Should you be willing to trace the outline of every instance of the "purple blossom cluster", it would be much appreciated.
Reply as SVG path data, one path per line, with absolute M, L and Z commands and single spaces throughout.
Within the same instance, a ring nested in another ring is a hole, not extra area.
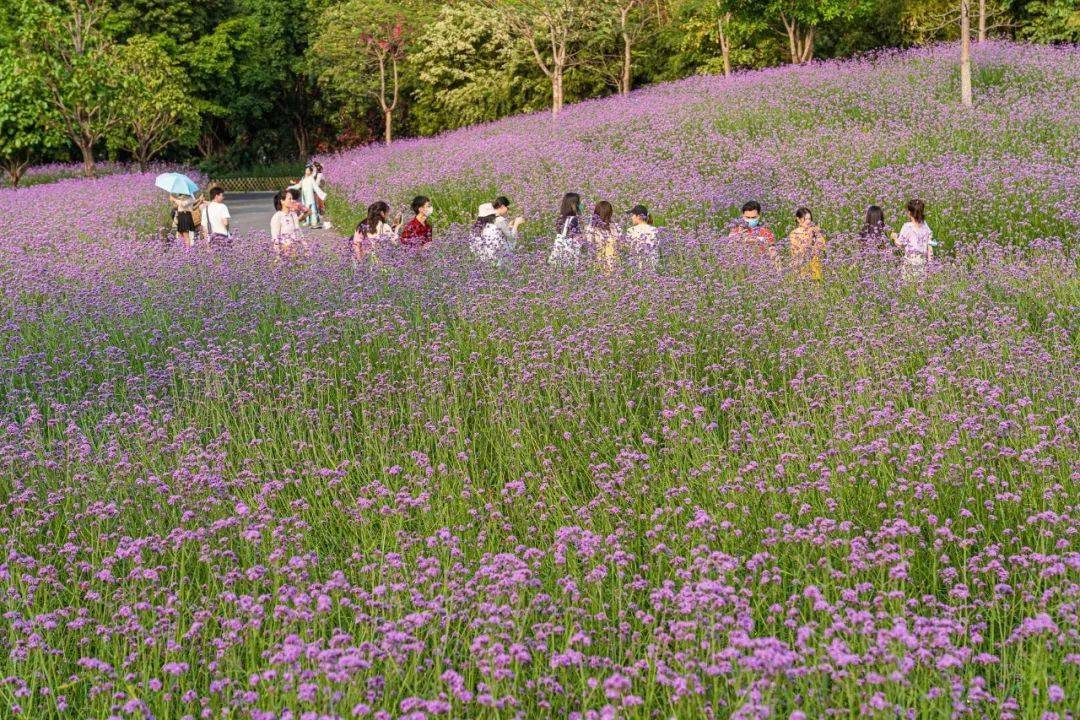
M 670 249 L 657 271 L 549 268 L 542 247 L 496 269 L 475 263 L 463 235 L 446 232 L 424 251 L 388 252 L 354 269 L 328 239 L 297 264 L 274 263 L 267 233 L 252 234 L 216 251 L 184 252 L 165 246 L 134 221 L 163 208 L 151 176 L 127 175 L 0 191 L 0 613 L 0 716 L 39 718 L 323 720 L 351 718 L 823 718 L 1076 718 L 1080 683 L 1080 446 L 1075 425 L 1078 400 L 1076 216 L 1011 215 L 1008 234 L 988 235 L 974 205 L 1016 208 L 1043 181 L 1060 203 L 1079 200 L 1064 154 L 1078 142 L 1061 124 L 1077 104 L 1036 84 L 1014 97 L 1011 82 L 1050 73 L 1078 82 L 1077 50 L 993 46 L 979 54 L 1004 68 L 977 130 L 928 128 L 956 134 L 947 169 L 981 165 L 934 206 L 962 241 L 919 282 L 902 281 L 893 254 L 831 235 L 821 283 L 800 279 L 693 219 L 669 230 Z M 567 110 L 578 143 L 652 127 L 654 152 L 698 112 L 704 126 L 717 117 L 706 90 L 730 81 L 699 79 L 642 92 L 643 114 L 621 99 Z M 762 72 L 739 81 L 840 96 L 902 79 L 945 113 L 957 113 L 933 93 L 945 56 L 934 50 L 858 63 Z M 506 121 L 507 143 L 545 143 L 539 117 Z M 648 184 L 669 209 L 677 207 L 654 155 L 655 176 L 601 178 L 597 182 Z M 459 147 L 449 137 L 401 145 L 401 163 L 412 166 L 421 147 Z M 537 200 L 554 185 L 521 176 L 516 195 Z M 716 160 L 690 145 L 684 158 L 688 175 Z M 398 195 L 413 187 L 388 171 L 377 191 Z M 986 146 L 987 125 L 1009 142 Z M 431 170 L 431 182 L 451 182 L 446 170 Z M 773 193 L 791 182 L 777 170 Z

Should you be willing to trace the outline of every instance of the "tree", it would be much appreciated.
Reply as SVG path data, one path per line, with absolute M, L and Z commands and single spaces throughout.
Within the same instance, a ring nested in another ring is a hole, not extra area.
M 8 48 L 2 48 L 0 52 L 0 166 L 5 172 L 12 187 L 17 187 L 23 173 L 32 161 L 40 158 L 45 152 L 62 144 L 63 139 L 56 130 L 55 118 L 49 119 L 50 109 L 45 99 L 40 77 L 35 76 L 32 67 L 20 62 L 15 52 Z
M 960 67 L 961 81 L 961 99 L 964 106 L 971 107 L 973 103 L 972 98 L 971 66 L 970 57 L 970 0 L 959 0 L 961 61 Z
M 573 68 L 583 63 L 592 33 L 596 28 L 596 14 L 591 3 L 572 0 L 486 0 L 486 4 L 496 11 L 513 32 L 527 41 L 537 66 L 551 82 L 551 111 L 556 118 L 564 106 L 566 74 Z
M 115 54 L 113 44 L 100 29 L 106 10 L 92 0 L 68 0 L 64 11 L 38 0 L 29 0 L 24 5 L 25 55 L 23 59 L 41 76 L 45 95 L 54 113 L 51 117 L 82 153 L 85 176 L 94 176 L 94 146 L 108 135 L 118 123 L 118 74 L 115 70 Z
M 1080 8 L 1074 0 L 1013 0 L 1012 14 L 1016 17 L 1019 37 L 1036 42 L 1051 42 L 1074 43 L 1080 42 Z
M 394 115 L 401 107 L 404 81 L 402 73 L 410 53 L 411 27 L 397 5 L 375 0 L 348 0 L 338 5 L 329 6 L 320 19 L 318 34 L 312 47 L 310 65 L 321 87 L 342 101 L 342 111 L 363 112 L 365 106 L 357 104 L 360 97 L 374 101 L 381 118 L 384 141 L 392 143 Z
M 183 85 L 184 77 L 182 71 L 154 39 L 136 35 L 118 49 L 117 67 L 123 79 L 123 101 L 119 106 L 120 122 L 110 135 L 109 142 L 112 147 L 129 151 L 138 162 L 141 170 L 146 171 L 149 160 L 174 143 L 190 144 L 197 135 L 199 125 L 198 110 L 188 104 Z
M 866 0 L 739 0 L 739 11 L 752 15 L 757 14 L 781 23 L 787 38 L 790 60 L 793 64 L 806 63 L 813 60 L 816 34 L 821 24 L 840 18 L 850 18 L 864 11 L 867 6 Z
M 633 70 L 633 55 L 635 46 L 646 28 L 649 17 L 649 12 L 652 7 L 647 0 L 606 0 L 598 5 L 618 41 L 619 55 L 618 70 L 614 78 L 618 92 L 623 95 L 628 94 L 632 88 Z
M 384 139 L 387 145 L 392 142 L 392 133 L 393 113 L 397 109 L 400 97 L 400 80 L 399 63 L 405 59 L 406 37 L 408 30 L 403 17 L 399 17 L 393 20 L 380 24 L 375 33 L 365 33 L 361 35 L 360 41 L 368 56 L 377 66 L 379 74 L 379 88 L 376 97 L 384 118 Z
M 416 53 L 411 56 L 410 65 L 418 71 L 418 82 L 412 96 L 411 112 L 414 130 L 424 135 L 466 125 L 489 121 L 517 112 L 541 109 L 547 105 L 545 90 L 547 80 L 536 67 L 527 43 L 512 36 L 507 28 L 486 6 L 474 2 L 442 6 L 434 22 L 426 24 L 418 39 Z
M 657 52 L 668 57 L 667 62 L 675 66 L 669 76 L 676 77 L 699 73 L 730 75 L 737 67 L 762 67 L 782 62 L 782 55 L 774 33 L 767 22 L 758 15 L 744 12 L 741 0 L 682 0 L 674 7 L 675 17 L 670 29 L 661 31 L 661 38 L 671 37 L 677 44 L 674 48 L 658 47 Z

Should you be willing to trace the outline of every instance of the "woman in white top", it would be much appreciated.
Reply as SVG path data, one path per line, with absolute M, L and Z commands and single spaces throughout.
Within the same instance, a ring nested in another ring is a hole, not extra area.
M 470 248 L 480 261 L 495 266 L 501 265 L 511 248 L 503 233 L 496 225 L 497 215 L 495 207 L 490 203 L 485 203 L 479 206 L 477 213 L 477 219 L 474 223 L 470 237 Z
M 658 267 L 659 255 L 658 229 L 652 225 L 652 221 L 647 209 L 644 205 L 639 204 L 630 210 L 631 225 L 626 234 L 627 243 L 632 264 L 639 270 L 647 269 L 654 270 Z
M 925 220 L 925 203 L 921 200 L 915 199 L 908 202 L 906 207 L 910 220 L 903 225 L 898 235 L 894 236 L 894 243 L 903 251 L 902 272 L 902 277 L 906 280 L 916 279 L 925 276 L 928 263 L 932 260 L 934 240 L 932 232 Z
M 397 238 L 401 224 L 401 214 L 396 217 L 393 226 L 388 222 L 390 207 L 385 201 L 378 201 L 368 206 L 367 215 L 357 226 L 350 242 L 349 255 L 354 268 L 368 256 L 377 261 L 377 253 L 381 248 L 394 242 Z
M 497 230 L 501 233 L 509 252 L 516 250 L 516 243 L 519 236 L 519 231 L 521 226 L 524 222 L 524 218 L 519 216 L 510 221 L 509 214 L 510 200 L 504 196 L 500 196 L 494 201 L 493 206 L 496 214 L 496 218 L 494 223 Z
M 274 206 L 276 211 L 271 220 L 271 234 L 275 259 L 280 260 L 294 259 L 303 251 L 307 251 L 307 244 L 300 229 L 300 219 L 296 211 L 298 203 L 295 195 L 296 191 L 289 189 L 280 193 L 274 197 Z

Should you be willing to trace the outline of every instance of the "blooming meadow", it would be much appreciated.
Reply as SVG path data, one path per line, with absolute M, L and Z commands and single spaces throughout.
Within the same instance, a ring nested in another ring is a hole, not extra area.
M 959 717 L 1072 719 L 1080 702 L 1080 469 L 1076 334 L 1080 51 L 991 44 L 975 56 L 980 101 L 969 114 L 953 105 L 950 55 L 941 47 L 855 62 L 688 81 L 568 109 L 558 131 L 539 115 L 325 159 L 333 191 L 355 204 L 431 189 L 438 207 L 436 243 L 419 253 L 389 252 L 354 271 L 331 240 L 300 264 L 274 265 L 265 232 L 213 253 L 166 246 L 147 227 L 164 204 L 151 175 L 121 175 L 0 191 L 0 584 L 0 714 L 33 718 L 674 718 Z M 548 269 L 544 241 L 557 195 L 570 188 L 615 201 L 650 200 L 667 225 L 665 256 L 657 274 Z M 808 202 L 830 237 L 823 283 L 802 281 L 723 239 L 716 220 L 751 195 L 773 210 Z M 891 209 L 916 192 L 929 202 L 929 223 L 951 252 L 922 282 L 902 282 L 892 253 L 856 244 L 857 212 L 874 200 Z M 533 244 L 499 270 L 478 266 L 445 216 L 464 222 L 475 196 L 499 187 L 529 211 Z

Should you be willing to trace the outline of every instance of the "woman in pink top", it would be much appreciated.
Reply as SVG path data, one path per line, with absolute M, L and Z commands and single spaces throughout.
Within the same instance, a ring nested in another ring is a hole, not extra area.
M 932 258 L 933 235 L 931 230 L 925 221 L 925 203 L 921 200 L 915 199 L 908 202 L 906 207 L 910 220 L 903 225 L 898 235 L 894 235 L 894 242 L 903 251 L 902 276 L 905 280 L 921 278 L 925 276 L 928 263 Z
M 271 220 L 271 236 L 276 260 L 282 260 L 295 259 L 301 251 L 307 251 L 307 244 L 300 229 L 300 218 L 297 212 L 297 191 L 289 189 L 281 192 L 274 197 L 274 206 L 276 211 Z

